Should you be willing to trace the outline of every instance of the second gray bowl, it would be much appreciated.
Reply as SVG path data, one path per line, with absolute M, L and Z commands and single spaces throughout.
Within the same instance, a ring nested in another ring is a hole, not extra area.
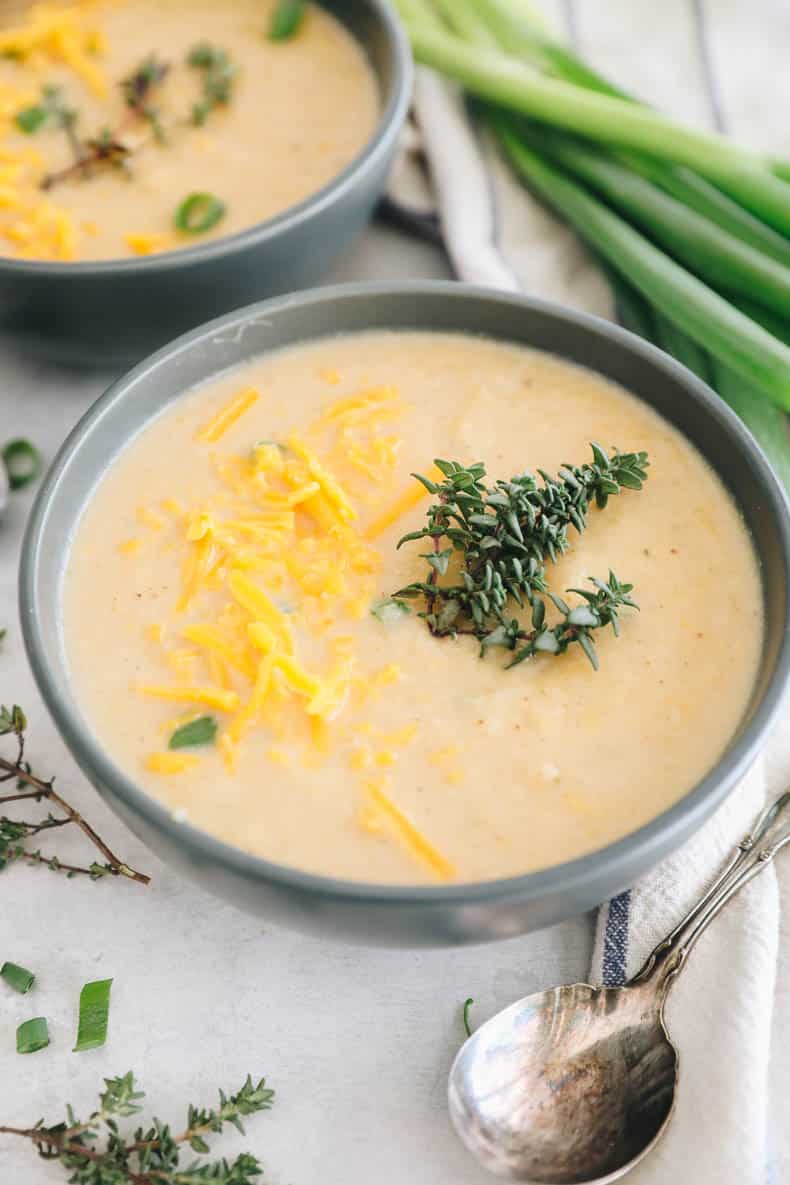
M 57 263 L 0 257 L 0 333 L 18 349 L 61 362 L 92 366 L 128 366 L 189 328 L 251 301 L 301 288 L 316 282 L 365 224 L 384 189 L 410 99 L 412 71 L 409 42 L 388 0 L 319 0 L 353 33 L 364 49 L 380 83 L 381 113 L 375 133 L 361 153 L 324 188 L 281 214 L 237 234 L 181 250 L 151 256 L 92 262 Z
M 784 494 L 753 438 L 721 400 L 686 369 L 640 339 L 604 321 L 521 298 L 449 284 L 422 284 L 396 288 L 358 285 L 295 295 L 250 307 L 186 335 L 131 371 L 98 401 L 67 440 L 40 490 L 25 540 L 21 569 L 21 616 L 27 649 L 41 693 L 65 740 L 86 775 L 115 810 L 161 856 L 211 890 L 245 908 L 324 935 L 372 943 L 416 946 L 474 942 L 516 935 L 588 909 L 630 885 L 698 828 L 732 789 L 751 764 L 780 705 L 790 670 L 790 519 Z M 329 335 L 373 328 L 413 329 L 472 332 L 540 348 L 597 371 L 631 390 L 682 431 L 716 470 L 738 504 L 752 536 L 761 566 L 767 629 L 761 667 L 749 708 L 723 756 L 704 778 L 677 803 L 631 835 L 582 858 L 535 873 L 485 883 L 442 886 L 391 886 L 350 882 L 305 873 L 245 853 L 173 818 L 163 806 L 141 791 L 98 741 L 74 697 L 61 632 L 61 584 L 72 535 L 93 490 L 126 442 L 185 390 L 267 351 Z

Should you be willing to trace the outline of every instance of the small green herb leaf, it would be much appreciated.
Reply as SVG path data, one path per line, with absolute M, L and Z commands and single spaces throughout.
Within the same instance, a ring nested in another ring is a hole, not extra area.
M 226 211 L 226 207 L 223 201 L 208 192 L 195 192 L 184 199 L 175 212 L 174 219 L 176 228 L 186 234 L 200 234 L 205 233 L 214 227 L 223 217 Z
M 215 740 L 218 728 L 217 721 L 212 716 L 202 716 L 181 726 L 172 734 L 168 746 L 171 750 L 197 746 L 213 744 Z
M 17 1052 L 22 1055 L 37 1052 L 50 1044 L 47 1019 L 43 1017 L 37 1017 L 24 1022 L 17 1028 L 16 1037 Z
M 110 996 L 113 979 L 85 983 L 81 991 L 79 1009 L 78 1033 L 74 1051 L 83 1051 L 103 1046 L 106 1041 Z
M 269 39 L 273 41 L 282 41 L 290 39 L 298 30 L 303 20 L 306 7 L 305 0 L 279 0 L 271 21 L 268 34 Z
M 30 989 L 35 981 L 35 977 L 34 973 L 23 967 L 7 961 L 3 965 L 0 969 L 0 976 L 16 991 L 22 994 L 26 994 Z
M 41 459 L 39 453 L 30 442 L 24 439 L 14 439 L 3 447 L 1 455 L 7 471 L 10 487 L 13 490 L 21 489 L 32 481 L 38 476 L 41 466 Z
M 474 999 L 470 997 L 466 999 L 463 1005 L 463 1014 L 462 1016 L 464 1029 L 468 1039 L 471 1035 L 471 1030 L 469 1018 L 469 1015 L 471 1007 L 474 1003 Z
M 383 624 L 388 625 L 394 624 L 401 620 L 405 617 L 410 615 L 411 611 L 409 607 L 402 601 L 394 598 L 387 598 L 376 603 L 372 606 L 371 613 L 375 617 Z
M 22 734 L 25 730 L 27 726 L 27 721 L 24 713 L 19 705 L 15 705 L 9 710 L 4 704 L 0 708 L 0 736 L 12 733 Z
M 38 131 L 47 121 L 49 115 L 44 107 L 40 105 L 33 105 L 17 112 L 15 119 L 18 128 L 27 135 L 31 135 Z

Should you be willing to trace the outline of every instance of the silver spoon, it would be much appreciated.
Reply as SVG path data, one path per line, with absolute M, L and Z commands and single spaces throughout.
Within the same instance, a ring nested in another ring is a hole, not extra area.
M 789 790 L 761 814 L 713 885 L 668 936 L 652 952 L 642 968 L 624 987 L 597 987 L 582 983 L 562 986 L 523 998 L 484 1024 L 463 1044 L 450 1071 L 448 1096 L 451 1119 L 462 1141 L 484 1167 L 502 1176 L 531 1185 L 604 1185 L 621 1177 L 646 1155 L 665 1131 L 675 1103 L 678 1057 L 663 1020 L 667 994 L 699 936 L 734 894 L 765 867 L 790 839 L 790 820 L 781 817 L 790 803 Z

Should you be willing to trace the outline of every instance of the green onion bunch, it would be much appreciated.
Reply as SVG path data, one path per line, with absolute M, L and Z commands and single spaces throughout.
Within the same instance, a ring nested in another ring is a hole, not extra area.
M 622 323 L 673 355 L 713 386 L 747 424 L 790 490 L 790 438 L 786 414 L 790 409 L 790 163 L 749 151 L 723 136 L 690 128 L 634 101 L 549 35 L 527 0 L 396 0 L 418 61 L 463 84 L 512 166 L 531 190 L 575 228 L 608 271 Z

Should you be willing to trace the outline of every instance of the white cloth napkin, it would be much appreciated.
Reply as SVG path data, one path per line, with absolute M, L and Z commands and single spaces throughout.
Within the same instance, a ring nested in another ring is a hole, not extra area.
M 636 1185 L 666 1185 L 670 1181 L 700 1185 L 780 1185 L 789 1181 L 787 1104 L 774 1109 L 769 1098 L 769 1065 L 780 924 L 776 874 L 770 868 L 747 887 L 704 936 L 669 999 L 667 1022 L 682 1054 L 678 1106 L 666 1138 L 629 1179 Z M 415 227 L 442 239 L 459 279 L 524 292 L 606 316 L 613 316 L 612 300 L 600 271 L 576 237 L 524 191 L 488 140 L 475 132 L 457 89 L 421 67 L 417 73 L 412 125 L 390 187 L 389 199 Z M 775 129 L 774 146 L 781 150 L 785 126 L 770 64 L 777 60 L 776 45 L 790 13 L 773 0 L 758 0 L 746 6 L 727 0 L 709 4 L 710 31 L 705 22 L 704 0 L 663 0 L 659 20 L 653 0 L 588 0 L 583 8 L 568 0 L 561 6 L 580 50 L 603 70 L 656 106 L 723 129 L 734 123 L 740 135 L 767 147 L 766 129 Z M 620 983 L 637 970 L 649 951 L 687 911 L 758 814 L 766 795 L 765 762 L 761 759 L 711 822 L 680 851 L 629 891 L 600 908 L 591 975 L 597 982 Z M 783 779 L 790 782 L 790 750 L 778 736 L 769 754 L 774 792 Z M 771 94 L 773 110 L 759 101 Z M 782 82 L 790 99 L 785 69 Z

